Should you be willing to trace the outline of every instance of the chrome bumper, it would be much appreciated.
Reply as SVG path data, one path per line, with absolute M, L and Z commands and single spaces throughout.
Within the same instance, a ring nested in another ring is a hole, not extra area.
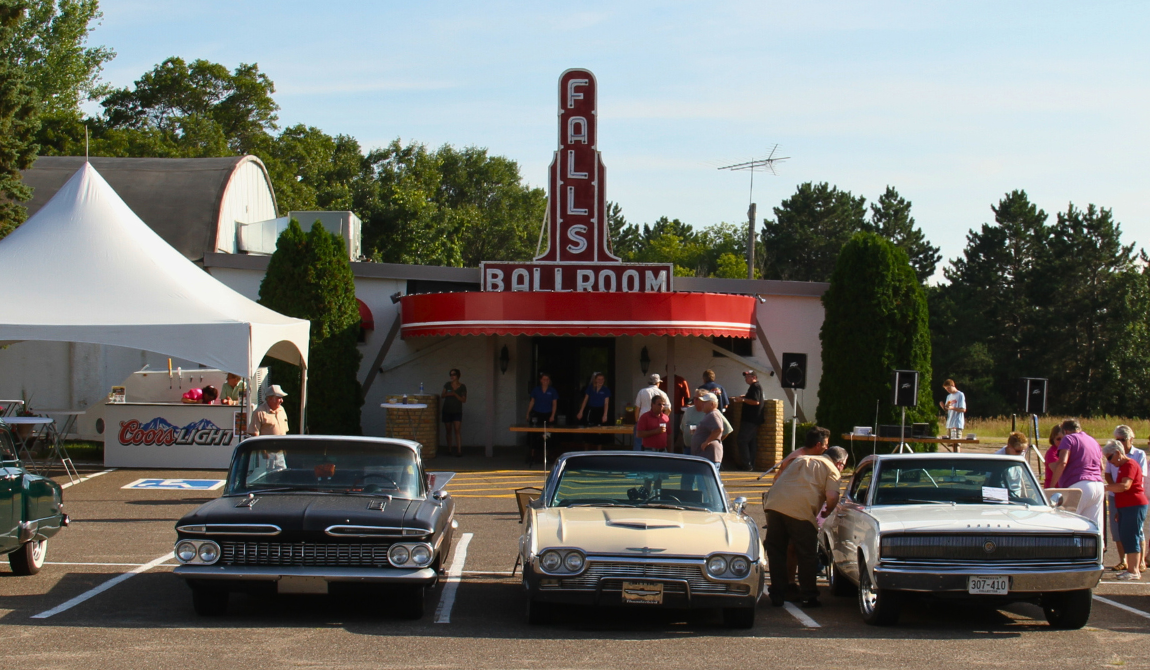
M 353 582 L 387 584 L 408 584 L 412 585 L 431 584 L 437 580 L 436 570 L 430 567 L 416 570 L 393 568 L 324 567 L 282 566 L 224 566 L 216 565 L 204 566 L 182 565 L 175 568 L 173 573 L 185 579 L 205 580 L 261 581 L 274 582 L 285 576 L 322 578 L 328 582 Z
M 937 568 L 892 566 L 880 563 L 874 570 L 876 586 L 883 589 L 926 592 L 966 592 L 968 576 L 1007 576 L 1010 580 L 1009 593 L 1038 593 L 1092 589 L 1098 584 L 1103 573 L 1102 565 L 1052 567 L 1043 569 L 1029 568 L 1016 565 L 987 565 Z

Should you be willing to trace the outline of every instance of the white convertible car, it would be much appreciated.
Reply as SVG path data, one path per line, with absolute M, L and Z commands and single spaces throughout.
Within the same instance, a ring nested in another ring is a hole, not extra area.
M 840 504 L 820 531 L 820 547 L 829 565 L 828 574 L 833 594 L 846 597 L 856 590 L 860 612 L 867 623 L 886 626 L 898 621 L 901 601 L 912 594 L 980 599 L 987 602 L 1032 601 L 1040 604 L 1050 625 L 1062 628 L 1080 628 L 1089 620 L 1093 589 L 1101 579 L 1103 543 L 1099 528 L 1086 518 L 1058 509 L 1062 501 L 1058 493 L 1048 501 L 1023 457 L 968 454 L 893 454 L 867 457 L 860 463 Z
M 648 452 L 579 452 L 563 455 L 555 464 L 541 497 L 529 506 L 519 549 L 523 565 L 523 581 L 530 623 L 545 623 L 560 604 L 619 605 L 641 609 L 654 607 L 721 608 L 726 626 L 745 629 L 753 626 L 757 601 L 762 593 L 766 566 L 755 521 L 743 513 L 746 500 L 739 498 L 730 506 L 714 463 L 698 457 Z

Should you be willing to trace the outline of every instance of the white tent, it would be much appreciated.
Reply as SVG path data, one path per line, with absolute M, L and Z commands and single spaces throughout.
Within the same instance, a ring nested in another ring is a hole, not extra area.
M 89 343 L 127 347 L 182 358 L 250 378 L 265 355 L 299 365 L 306 371 L 310 322 L 287 317 L 254 302 L 221 283 L 175 250 L 134 214 L 92 166 L 85 163 L 43 208 L 0 242 L 0 343 L 33 340 Z

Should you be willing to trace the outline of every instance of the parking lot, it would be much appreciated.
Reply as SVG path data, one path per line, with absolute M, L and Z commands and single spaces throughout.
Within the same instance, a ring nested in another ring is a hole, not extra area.
M 773 608 L 763 599 L 753 631 L 723 629 L 718 615 L 706 612 L 687 615 L 648 611 L 572 609 L 554 626 L 528 627 L 518 577 L 511 577 L 520 527 L 512 489 L 542 483 L 542 472 L 515 470 L 478 470 L 484 461 L 467 458 L 429 466 L 465 464 L 449 488 L 457 498 L 461 535 L 449 570 L 460 573 L 458 585 L 441 582 L 430 595 L 427 616 L 415 623 L 390 616 L 387 601 L 316 596 L 233 597 L 226 617 L 202 619 L 193 613 L 189 589 L 171 571 L 174 521 L 221 491 L 123 489 L 140 478 L 224 478 L 223 472 L 86 471 L 89 478 L 65 490 L 65 502 L 73 524 L 50 542 L 47 563 L 39 576 L 15 577 L 5 562 L 0 570 L 0 628 L 12 666 L 43 668 L 147 668 L 420 667 L 577 668 L 682 667 L 901 667 L 964 668 L 990 666 L 1051 667 L 1150 667 L 1150 584 L 1104 583 L 1098 590 L 1089 627 L 1074 632 L 1049 629 L 1038 606 L 1022 604 L 999 610 L 966 605 L 919 603 L 908 606 L 897 628 L 876 628 L 862 624 L 853 599 L 837 599 L 824 590 L 822 609 Z M 749 497 L 753 514 L 762 519 L 758 499 L 763 486 L 747 473 L 726 474 L 728 493 Z

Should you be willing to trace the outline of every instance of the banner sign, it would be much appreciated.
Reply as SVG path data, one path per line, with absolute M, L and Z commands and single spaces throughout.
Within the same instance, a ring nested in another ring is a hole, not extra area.
M 549 169 L 549 194 L 547 218 L 547 247 L 532 263 L 488 262 L 481 263 L 482 291 L 627 292 L 668 292 L 672 290 L 673 264 L 624 264 L 612 253 L 606 210 L 605 170 L 597 144 L 597 82 L 589 70 L 573 69 L 564 72 L 559 79 L 559 145 Z

